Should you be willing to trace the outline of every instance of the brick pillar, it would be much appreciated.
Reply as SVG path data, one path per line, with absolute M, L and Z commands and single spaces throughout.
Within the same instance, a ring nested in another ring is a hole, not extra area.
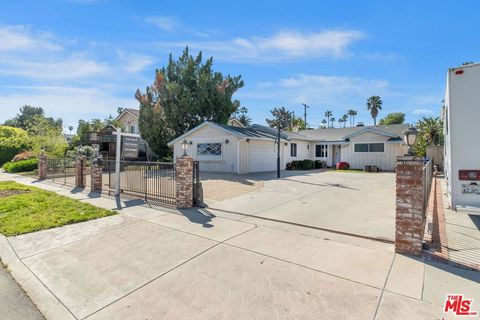
M 419 256 L 422 255 L 422 240 L 424 220 L 423 209 L 423 163 L 422 158 L 413 156 L 402 156 L 397 158 L 396 175 L 396 218 L 395 241 L 395 252 L 405 254 L 415 255 Z
M 101 166 L 94 162 L 91 169 L 91 191 L 94 192 L 101 192 L 102 190 L 102 182 L 103 166 Z
M 39 157 L 38 166 L 38 179 L 45 179 L 47 176 L 47 156 L 43 154 L 42 153 Z
M 78 188 L 85 188 L 86 180 L 85 160 L 85 156 L 77 156 L 75 159 L 75 187 Z
M 177 208 L 193 208 L 193 158 L 186 156 L 185 157 L 176 158 L 176 173 L 175 177 L 176 191 L 176 204 Z

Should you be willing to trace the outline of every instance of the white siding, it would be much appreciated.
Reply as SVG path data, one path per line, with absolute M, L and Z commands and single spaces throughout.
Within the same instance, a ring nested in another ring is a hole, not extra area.
M 199 162 L 200 170 L 207 171 L 230 172 L 237 172 L 237 147 L 238 137 L 231 135 L 220 129 L 218 129 L 208 126 L 202 128 L 186 137 L 187 142 L 192 142 L 188 149 L 187 154 Z M 221 156 L 197 156 L 197 143 L 222 143 L 222 152 Z M 174 144 L 174 159 L 182 155 L 181 144 L 182 141 L 179 141 Z M 224 141 L 229 140 L 228 144 Z
M 238 153 L 239 160 L 239 169 L 238 173 L 242 174 L 247 173 L 249 173 L 248 150 L 249 143 L 243 140 L 239 140 L 238 144 L 239 154 Z
M 287 146 L 285 146 L 285 156 L 286 162 L 290 162 L 296 160 L 312 159 L 312 155 L 311 150 L 313 144 L 306 141 L 300 140 L 291 140 L 293 141 L 287 143 Z M 292 142 L 297 144 L 297 156 L 292 158 L 290 150 Z M 285 167 L 281 168 L 285 170 Z
M 385 171 L 393 171 L 395 168 L 397 156 L 405 155 L 408 149 L 401 143 L 396 143 L 388 142 L 388 137 L 373 133 L 368 132 L 361 135 L 351 138 L 349 145 L 342 145 L 341 152 L 341 160 L 349 163 L 351 168 L 356 169 L 364 169 L 365 165 L 374 165 Z M 385 143 L 384 152 L 354 152 L 354 147 L 355 143 Z

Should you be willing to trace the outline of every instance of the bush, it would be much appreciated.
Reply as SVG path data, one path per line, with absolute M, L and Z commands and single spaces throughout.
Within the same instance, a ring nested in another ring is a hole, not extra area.
M 315 160 L 314 164 L 314 168 L 316 169 L 325 168 L 326 166 L 326 162 L 322 160 Z
M 0 165 L 12 160 L 17 154 L 25 150 L 30 148 L 30 139 L 29 139 L 26 131 L 22 129 L 6 126 L 0 126 Z
M 339 170 L 347 170 L 351 167 L 350 166 L 348 162 L 340 162 L 336 164 L 336 169 Z
M 312 160 L 306 159 L 304 160 L 295 160 L 291 162 L 286 164 L 286 170 L 309 170 L 314 168 L 314 163 Z
M 29 160 L 27 159 L 35 158 L 36 157 L 34 153 L 30 151 L 25 151 L 23 152 L 18 154 L 10 161 L 15 162 L 16 162 L 24 160 Z
M 30 158 L 32 159 L 17 161 L 19 162 L 8 162 L 3 165 L 3 169 L 7 172 L 11 173 L 24 172 L 29 172 L 34 170 L 38 168 L 38 159 L 36 158 Z

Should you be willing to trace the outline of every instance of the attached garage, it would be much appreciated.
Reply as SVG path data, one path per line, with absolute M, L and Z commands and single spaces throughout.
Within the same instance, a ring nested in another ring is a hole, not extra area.
M 276 170 L 276 162 L 277 157 L 276 148 L 273 141 L 251 141 L 248 145 L 248 155 L 249 171 L 252 172 L 272 171 Z

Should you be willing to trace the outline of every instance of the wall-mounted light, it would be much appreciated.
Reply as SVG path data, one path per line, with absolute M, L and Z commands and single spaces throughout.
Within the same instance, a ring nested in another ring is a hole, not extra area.
M 189 141 L 189 145 L 192 145 L 194 143 L 191 141 Z
M 284 145 L 287 146 L 289 144 L 285 142 Z
M 225 144 L 228 144 L 229 142 L 229 140 L 227 139 L 225 139 Z
M 249 137 L 248 139 L 247 137 L 246 142 L 249 143 L 250 141 Z
M 187 156 L 187 151 L 189 144 L 186 139 L 181 143 L 181 147 L 183 151 L 183 156 Z
M 310 145 L 307 145 L 307 151 L 310 147 Z

